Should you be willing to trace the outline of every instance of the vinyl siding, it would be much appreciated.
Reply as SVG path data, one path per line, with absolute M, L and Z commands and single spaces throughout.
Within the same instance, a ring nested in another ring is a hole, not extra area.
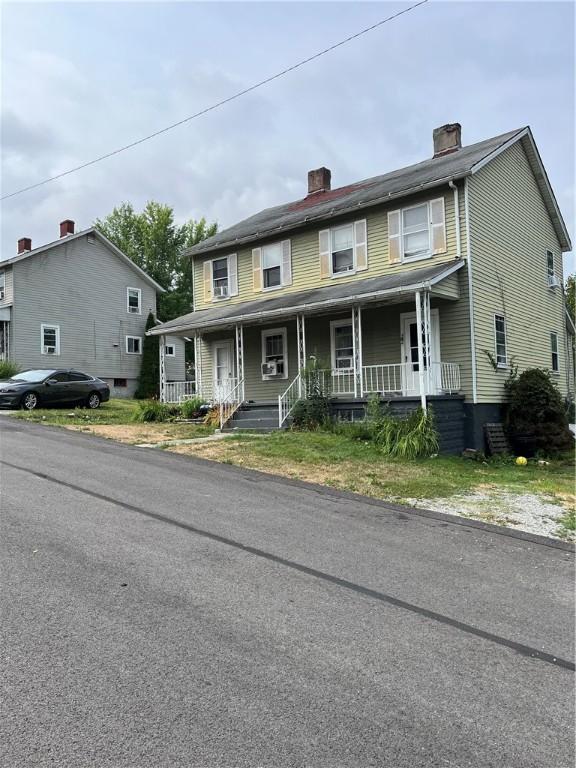
M 508 360 L 513 359 L 521 371 L 530 367 L 551 368 L 550 331 L 557 331 L 560 371 L 554 377 L 563 395 L 567 392 L 566 334 L 564 316 L 564 299 L 561 287 L 553 290 L 547 286 L 546 249 L 554 252 L 555 272 L 562 284 L 563 279 L 561 247 L 522 146 L 518 142 L 479 171 L 469 182 L 469 202 L 473 275 L 475 334 L 478 378 L 478 399 L 480 403 L 500 402 L 504 397 L 504 382 L 508 374 L 506 370 L 494 371 L 487 353 L 495 354 L 494 314 L 503 314 L 506 319 Z
M 206 260 L 231 254 L 232 250 L 194 257 L 194 306 L 197 311 L 221 303 L 237 303 L 295 292 L 313 288 L 329 286 L 341 281 L 348 282 L 389 274 L 452 260 L 457 257 L 454 200 L 453 191 L 446 186 L 426 195 L 415 195 L 401 202 L 397 201 L 392 205 L 385 205 L 359 212 L 354 216 L 339 217 L 328 223 L 317 224 L 309 228 L 253 243 L 236 251 L 238 268 L 238 295 L 227 299 L 208 302 L 204 302 L 203 264 Z M 388 229 L 387 212 L 444 196 L 447 251 L 430 259 L 407 263 L 389 264 Z M 367 219 L 367 233 L 368 269 L 352 275 L 320 278 L 319 240 L 318 232 L 330 226 L 339 226 L 361 219 Z M 253 288 L 252 265 L 252 247 L 278 242 L 284 239 L 290 239 L 292 260 L 292 284 L 276 290 L 255 292 Z M 462 252 L 465 252 L 465 233 L 462 225 Z M 460 194 L 461 221 L 463 221 L 463 194 Z
M 74 367 L 104 379 L 125 378 L 132 382 L 139 377 L 142 355 L 127 355 L 125 337 L 129 335 L 144 337 L 147 314 L 156 309 L 156 292 L 150 285 L 97 239 L 90 243 L 86 236 L 57 245 L 49 250 L 13 264 L 14 280 L 13 357 L 24 368 Z M 41 324 L 52 324 L 60 327 L 60 356 L 41 355 Z M 127 313 L 126 287 L 140 288 L 142 315 Z M 181 362 L 184 379 L 184 362 L 182 350 Z
M 245 396 L 247 400 L 262 401 L 276 401 L 279 394 L 283 393 L 297 374 L 296 322 L 292 321 L 244 327 L 244 354 Z M 401 351 L 401 314 L 415 312 L 415 302 L 364 308 L 362 312 L 363 365 L 393 364 L 402 362 Z M 440 356 L 442 361 L 460 363 L 463 393 L 470 397 L 471 383 L 471 361 L 469 349 L 469 329 L 465 322 L 468 315 L 468 302 L 461 300 L 450 302 L 433 298 L 431 306 L 439 309 Z M 283 327 L 287 328 L 288 356 L 288 379 L 261 380 L 261 333 L 266 329 Z M 351 319 L 351 310 L 322 315 L 314 315 L 306 318 L 306 352 L 308 357 L 314 355 L 322 367 L 331 368 L 331 342 L 330 323 L 334 320 Z M 234 334 L 231 330 L 203 335 L 201 344 L 202 356 L 202 393 L 207 398 L 213 397 L 213 349 L 215 341 L 230 340 L 234 348 Z

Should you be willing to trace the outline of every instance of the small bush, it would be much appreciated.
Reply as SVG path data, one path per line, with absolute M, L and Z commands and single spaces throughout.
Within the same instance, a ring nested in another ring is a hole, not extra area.
M 197 417 L 200 413 L 204 402 L 202 398 L 198 397 L 194 397 L 183 401 L 180 405 L 180 410 L 181 416 L 185 419 L 191 419 Z
M 204 424 L 215 427 L 220 427 L 220 407 L 217 405 L 209 409 L 204 418 Z
M 407 417 L 401 418 L 387 414 L 380 422 L 375 437 L 375 441 L 380 448 L 383 454 L 392 458 L 412 459 L 430 456 L 438 452 L 438 436 L 435 426 L 433 411 L 430 407 L 425 411 L 420 407 Z
M 327 398 L 321 395 L 312 394 L 306 398 L 298 401 L 294 407 L 292 414 L 292 426 L 296 429 L 301 429 L 314 430 L 328 425 L 330 421 L 329 406 Z
M 165 422 L 170 420 L 179 412 L 178 408 L 161 402 L 157 400 L 144 400 L 138 402 L 138 409 L 133 420 L 140 422 Z
M 7 361 L 0 361 L 0 379 L 7 379 L 15 375 L 21 368 L 15 363 L 11 361 L 5 360 Z
M 336 420 L 331 423 L 331 431 L 337 434 L 353 440 L 362 441 L 371 441 L 374 436 L 374 431 L 373 424 L 367 421 L 354 421 Z
M 506 417 L 506 429 L 515 453 L 530 457 L 538 453 L 551 456 L 573 449 L 574 439 L 568 427 L 567 413 L 560 393 L 552 379 L 549 372 L 541 369 L 529 369 L 507 382 L 509 401 Z

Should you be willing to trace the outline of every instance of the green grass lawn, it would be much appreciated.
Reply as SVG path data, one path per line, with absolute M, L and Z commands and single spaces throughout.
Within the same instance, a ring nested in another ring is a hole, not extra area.
M 22 410 L 15 414 L 14 417 L 28 421 L 41 422 L 56 425 L 66 425 L 99 424 L 104 425 L 132 423 L 138 410 L 138 401 L 131 399 L 112 399 L 102 404 L 98 409 L 76 408 L 72 407 L 66 408 L 41 408 L 30 412 Z
M 130 399 L 112 399 L 94 410 L 83 408 L 47 408 L 30 411 L 20 411 L 13 416 L 22 420 L 54 426 L 66 427 L 132 444 L 161 442 L 174 439 L 190 439 L 207 436 L 214 432 L 214 428 L 203 424 L 182 423 L 174 421 L 155 423 L 143 423 L 135 420 L 139 410 L 139 401 Z

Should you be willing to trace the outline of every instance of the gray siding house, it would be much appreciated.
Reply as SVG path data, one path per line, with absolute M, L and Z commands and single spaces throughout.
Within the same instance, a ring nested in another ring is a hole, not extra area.
M 60 224 L 60 239 L 32 250 L 30 238 L 18 240 L 18 254 L 0 262 L 0 358 L 14 361 L 22 368 L 72 367 L 105 380 L 109 384 L 112 397 L 132 396 L 136 388 L 141 366 L 145 324 L 149 311 L 156 313 L 156 296 L 164 290 L 94 227 L 74 234 L 74 222 L 67 220 Z M 167 337 L 165 341 L 166 378 L 178 380 L 185 379 L 184 338 Z

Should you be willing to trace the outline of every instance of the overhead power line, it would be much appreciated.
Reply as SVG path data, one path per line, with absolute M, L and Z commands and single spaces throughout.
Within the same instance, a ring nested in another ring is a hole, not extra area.
M 128 150 L 200 117 L 225 105 L 273 81 L 278 79 L 311 62 L 405 14 L 429 2 L 429 0 L 421 0 L 416 3 L 371 25 L 309 57 L 302 60 L 279 72 L 256 83 L 194 114 L 150 134 L 84 163 L 30 185 L 6 194 L 0 198 L 2 200 L 11 198 L 42 186 L 91 166 Z

